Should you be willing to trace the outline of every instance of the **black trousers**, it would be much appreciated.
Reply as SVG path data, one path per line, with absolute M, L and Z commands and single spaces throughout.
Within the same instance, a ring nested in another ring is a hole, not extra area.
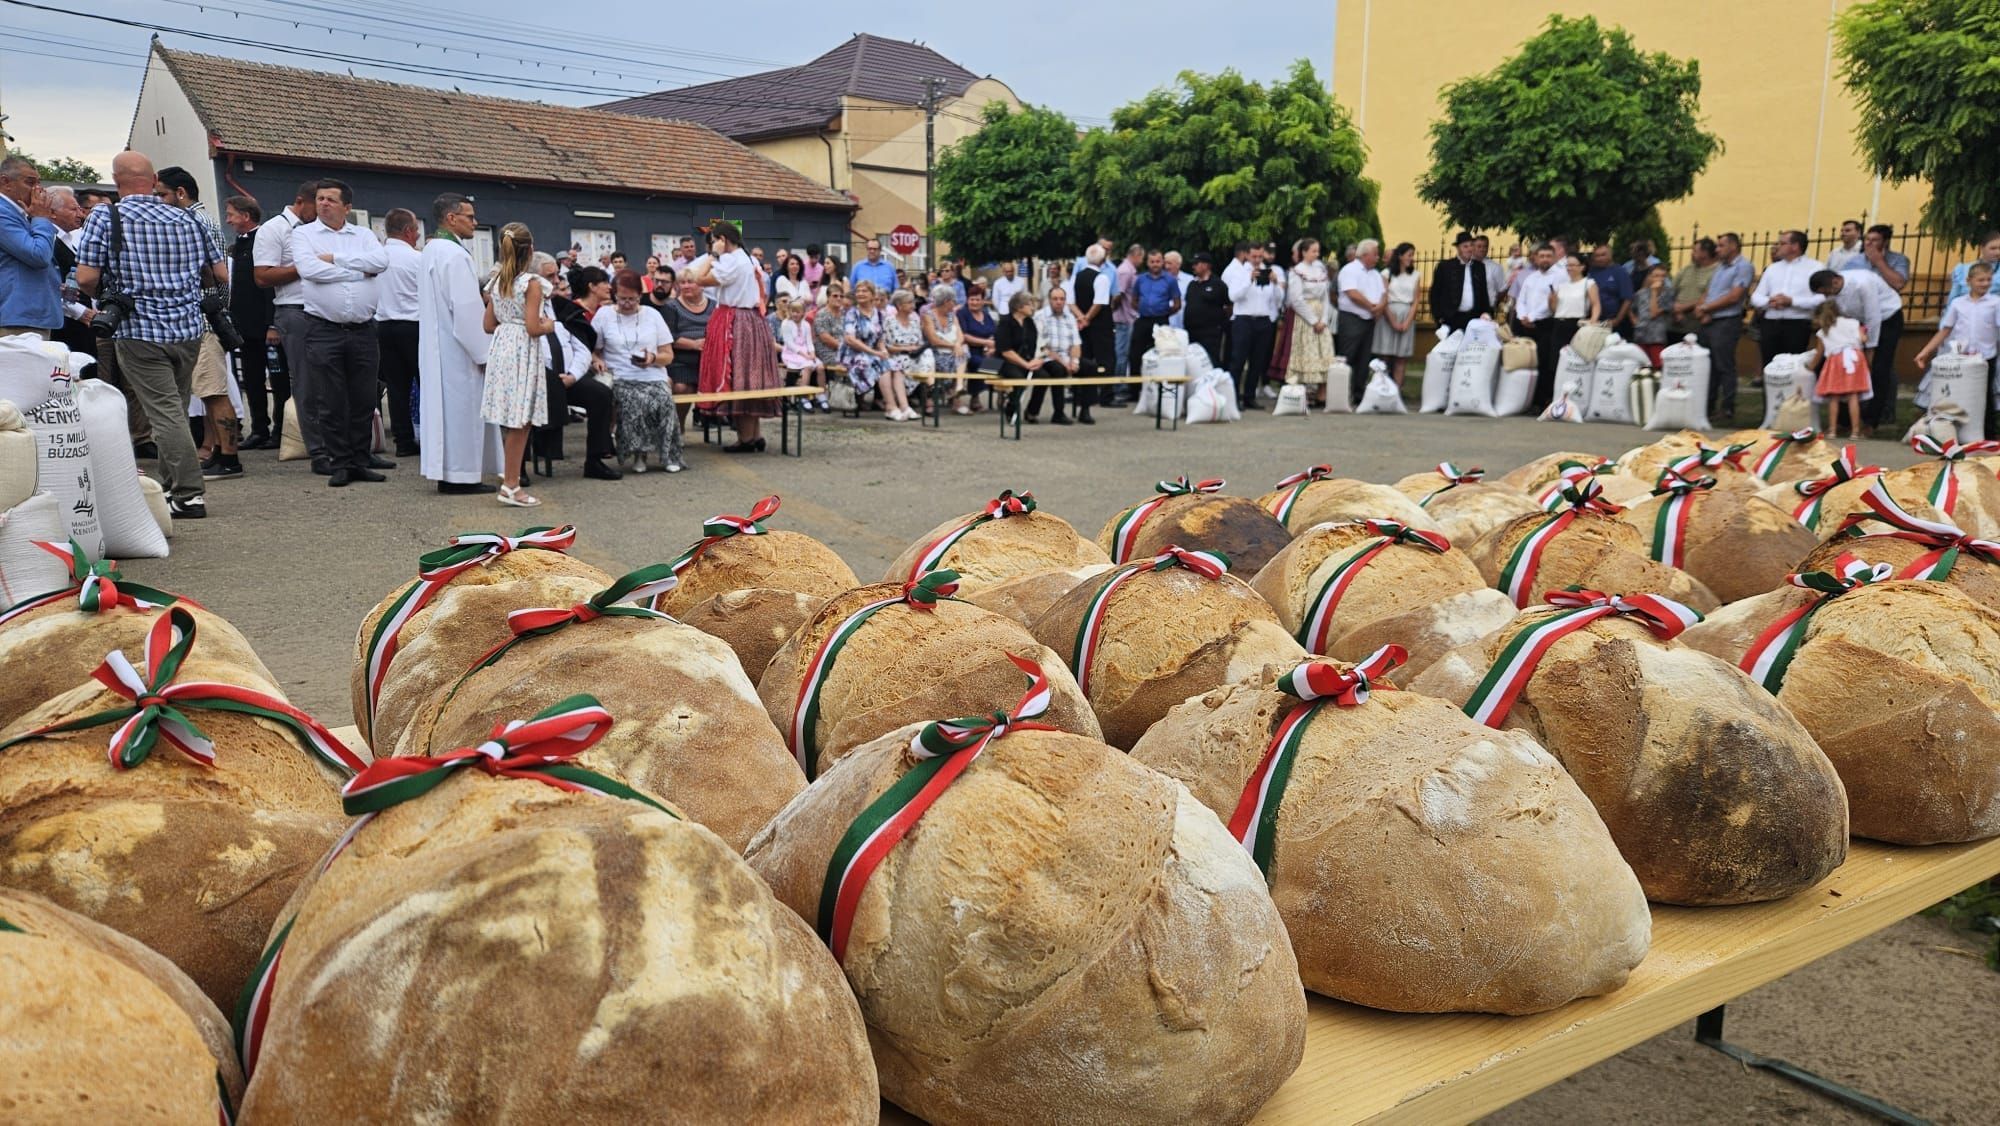
M 1264 316 L 1240 316 L 1231 319 L 1230 369 L 1234 375 L 1238 391 L 1239 407 L 1254 407 L 1258 389 L 1264 382 L 1274 346 L 1275 322 Z
M 1224 354 L 1225 324 L 1218 323 L 1209 326 L 1187 329 L 1190 345 L 1199 345 L 1205 352 L 1213 366 L 1228 370 Z
M 412 391 L 418 381 L 418 347 L 419 327 L 416 321 L 383 321 L 378 323 L 380 354 L 380 380 L 388 389 L 391 431 L 399 454 L 417 447 L 417 438 L 412 411 Z
M 1350 366 L 1350 386 L 1347 390 L 1349 404 L 1357 404 L 1368 379 L 1375 324 L 1374 320 L 1341 310 L 1336 321 L 1336 352 Z M 1303 331 L 1311 332 L 1310 327 L 1302 324 Z
M 1153 347 L 1154 336 L 1156 328 L 1169 323 L 1169 316 L 1140 316 L 1134 324 L 1128 348 L 1128 369 L 1124 374 L 1133 376 L 1142 375 L 1143 355 Z
M 1559 334 L 1564 337 L 1563 344 L 1574 335 L 1576 324 L 1574 320 L 1560 322 L 1552 318 L 1545 317 L 1528 325 L 1529 331 L 1537 346 L 1537 378 L 1530 406 L 1531 413 L 1538 414 L 1552 403 L 1555 390 L 1554 386 L 1561 344 L 1556 343 Z
M 1759 349 L 1762 363 L 1767 366 L 1779 355 L 1793 355 L 1803 353 L 1812 348 L 1813 334 L 1810 320 L 1803 318 L 1774 319 L 1767 317 L 1758 317 Z
M 586 460 L 615 457 L 612 434 L 615 410 L 614 394 L 611 386 L 599 380 L 584 378 L 572 383 L 566 390 L 567 402 L 586 411 Z
M 1892 426 L 1896 425 L 1898 381 L 1894 363 L 1904 326 L 1904 312 L 1900 309 L 1882 321 L 1870 360 L 1873 398 L 1862 404 L 1863 423 L 1872 428 L 1886 422 Z
M 1037 417 L 1043 404 L 1046 393 L 1053 393 L 1053 418 L 1065 417 L 1065 390 L 1074 391 L 1074 404 L 1079 415 L 1087 414 L 1094 403 L 1096 388 L 1090 387 L 1067 388 L 1038 386 L 1031 389 L 1026 412 L 1027 417 Z M 1067 378 L 1073 374 L 1067 368 L 1051 363 L 1038 370 L 1049 378 Z M 1088 374 L 1088 366 L 1080 366 L 1075 374 L 1079 376 Z
M 235 376 L 250 415 L 251 435 L 272 435 L 270 402 L 267 396 L 267 361 L 266 326 L 238 326 L 244 338 L 244 345 L 234 353 Z
M 327 460 L 332 469 L 367 469 L 371 454 L 371 426 L 379 391 L 380 351 L 376 324 L 371 321 L 347 325 L 307 315 L 304 339 L 308 380 L 314 391 L 309 403 L 315 430 L 325 447 Z

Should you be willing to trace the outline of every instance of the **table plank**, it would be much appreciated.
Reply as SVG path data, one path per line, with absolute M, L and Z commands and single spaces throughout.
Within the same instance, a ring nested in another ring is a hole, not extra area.
M 782 387 L 724 392 L 691 393 L 675 395 L 676 404 L 706 405 L 716 403 L 775 398 L 798 397 L 821 394 L 821 388 L 803 386 Z
M 1961 845 L 1902 848 L 1855 840 L 1846 862 L 1817 886 L 1781 901 L 1737 907 L 1693 908 L 1654 906 L 1651 951 L 1623 988 L 1609 995 L 1577 1001 L 1551 1012 L 1526 1017 L 1393 1014 L 1320 998 L 1310 999 L 1305 1056 L 1300 1068 L 1260 1112 L 1258 1123 L 1442 1123 L 1471 1121 L 1900 920 L 2000 871 L 2000 839 Z
M 1173 376 L 1079 377 L 1051 378 L 1010 378 L 990 377 L 984 380 L 987 386 L 1002 389 L 1111 385 L 1156 383 L 1161 384 L 1185 384 L 1191 377 L 1183 375 Z

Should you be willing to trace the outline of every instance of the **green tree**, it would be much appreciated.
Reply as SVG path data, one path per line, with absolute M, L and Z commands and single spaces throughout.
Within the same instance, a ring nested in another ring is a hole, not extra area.
M 1927 180 L 1932 192 L 1921 219 L 1923 228 L 1942 238 L 1973 240 L 2000 226 L 2000 47 L 2000 3 L 1995 0 L 1874 0 L 1849 8 L 1837 18 L 1835 38 L 1845 85 L 1858 101 L 1857 148 L 1875 173 L 1895 184 L 1915 179 Z
M 1055 110 L 1031 106 L 1015 113 L 1003 102 L 985 106 L 983 127 L 941 154 L 935 171 L 934 200 L 941 214 L 934 235 L 950 243 L 953 253 L 977 261 L 1040 257 L 1065 257 L 1076 252 L 1084 237 L 1084 228 L 1076 216 L 1068 169 L 1077 146 L 1077 126 Z
M 1092 230 L 1153 245 L 1221 251 L 1242 240 L 1290 242 L 1306 235 L 1336 246 L 1361 236 L 1372 220 L 1378 187 L 1362 175 L 1366 149 L 1348 117 L 1304 59 L 1295 62 L 1286 80 L 1266 87 L 1227 70 L 1214 77 L 1183 71 L 1173 85 L 1115 110 L 1110 128 L 1085 135 L 1076 157 L 1077 211 Z
M 1566 234 L 1595 242 L 1642 220 L 1650 208 L 1689 195 L 1695 180 L 1722 146 L 1698 121 L 1699 63 L 1637 50 L 1630 35 L 1617 27 L 1601 28 L 1594 18 L 1552 16 L 1543 30 L 1492 71 L 1461 80 L 1442 90 L 1443 116 L 1431 125 L 1431 166 L 1419 182 L 1419 195 L 1458 225 L 1515 230 L 1532 237 Z
M 46 161 L 24 151 L 17 150 L 11 155 L 17 155 L 29 160 L 34 164 L 42 181 L 49 183 L 100 183 L 98 171 L 91 165 L 79 159 L 66 157 Z

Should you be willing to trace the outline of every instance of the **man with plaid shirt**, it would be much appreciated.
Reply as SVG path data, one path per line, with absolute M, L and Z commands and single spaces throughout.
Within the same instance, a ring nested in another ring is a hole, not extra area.
M 157 176 L 149 158 L 129 150 L 115 157 L 111 171 L 121 199 L 92 211 L 84 225 L 78 251 L 77 286 L 96 297 L 108 274 L 112 289 L 132 299 L 133 309 L 112 337 L 117 365 L 151 423 L 173 515 L 178 519 L 206 517 L 201 464 L 186 421 L 195 365 L 207 323 L 199 304 L 204 285 L 226 286 L 226 276 L 217 266 L 223 260 L 212 237 L 186 212 L 152 197 Z M 113 257 L 111 215 L 114 206 L 122 231 L 120 252 Z

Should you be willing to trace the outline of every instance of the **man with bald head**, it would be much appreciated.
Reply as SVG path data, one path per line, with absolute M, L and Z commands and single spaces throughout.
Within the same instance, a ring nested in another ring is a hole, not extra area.
M 113 159 L 112 174 L 121 199 L 89 213 L 78 249 L 77 286 L 99 300 L 99 317 L 111 303 L 130 305 L 111 340 L 120 372 L 151 424 L 172 512 L 178 520 L 206 517 L 202 467 L 186 421 L 195 365 L 207 323 L 199 304 L 204 285 L 227 286 L 217 243 L 189 213 L 153 197 L 157 176 L 152 162 L 142 154 L 127 150 Z

